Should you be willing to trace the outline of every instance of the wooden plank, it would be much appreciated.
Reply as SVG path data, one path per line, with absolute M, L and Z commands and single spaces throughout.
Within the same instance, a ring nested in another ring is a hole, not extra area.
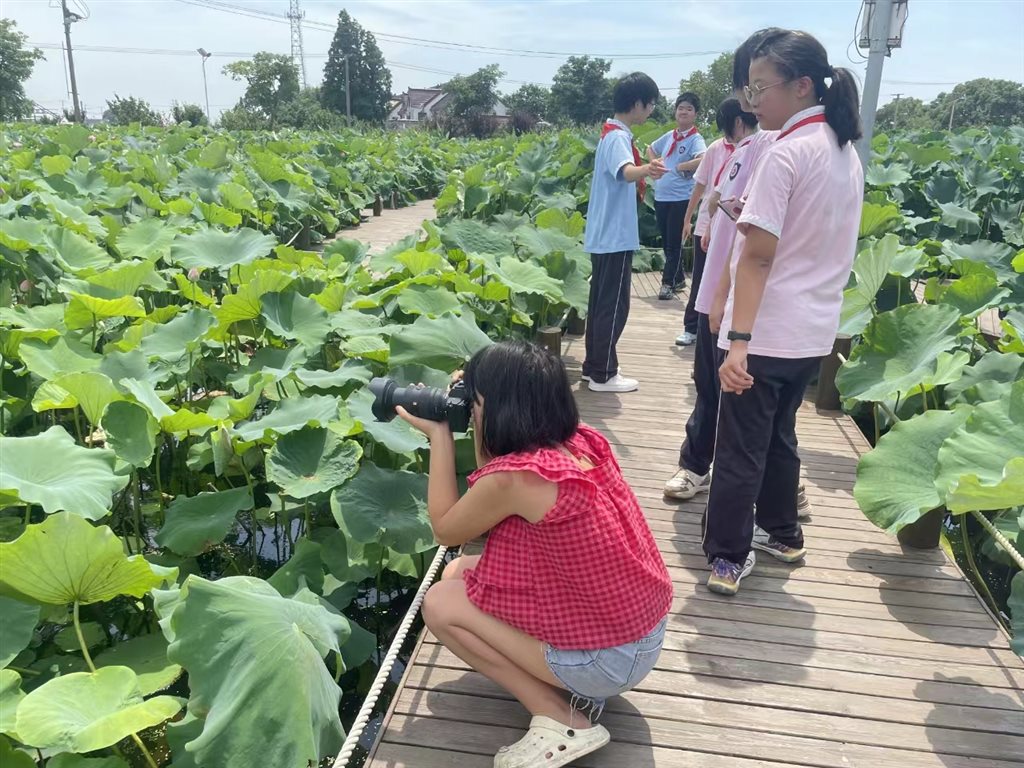
M 707 566 L 700 544 L 700 520 L 707 496 L 683 502 L 663 498 L 663 483 L 675 470 L 683 431 L 695 394 L 690 374 L 694 352 L 672 344 L 680 323 L 680 304 L 654 299 L 660 280 L 657 275 L 633 277 L 633 317 L 618 346 L 623 370 L 641 378 L 641 391 L 622 395 L 594 394 L 578 383 L 574 387 L 583 419 L 607 435 L 647 517 L 673 580 L 674 598 L 664 650 L 654 671 L 636 690 L 610 701 L 602 721 L 613 732 L 610 746 L 573 764 L 591 768 L 790 768 L 1012 768 L 1024 767 L 1024 664 L 1009 650 L 1006 638 L 957 569 L 940 550 L 908 550 L 865 519 L 852 496 L 858 458 L 871 447 L 854 423 L 841 413 L 818 413 L 808 401 L 797 414 L 803 479 L 814 513 L 804 527 L 809 554 L 804 564 L 793 567 L 763 556 L 737 596 L 725 599 L 706 590 Z M 498 747 L 520 739 L 528 716 L 508 695 L 474 672 L 425 632 L 369 766 L 396 768 L 485 767 Z M 575 381 L 585 345 L 582 337 L 565 337 L 563 360 Z

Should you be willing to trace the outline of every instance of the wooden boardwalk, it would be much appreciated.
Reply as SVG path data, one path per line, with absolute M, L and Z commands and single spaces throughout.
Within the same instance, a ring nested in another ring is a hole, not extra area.
M 623 372 L 640 380 L 641 391 L 624 395 L 594 394 L 576 385 L 583 418 L 608 436 L 653 528 L 675 584 L 675 600 L 664 649 L 656 669 L 635 692 L 610 701 L 602 720 L 613 736 L 611 745 L 575 764 L 591 768 L 784 768 L 791 765 L 848 768 L 1007 768 L 1024 764 L 1024 666 L 956 567 L 939 551 L 906 550 L 866 521 L 851 497 L 857 459 L 870 448 L 852 421 L 839 414 L 818 414 L 809 402 L 799 415 L 798 428 L 805 480 L 815 513 L 805 528 L 808 556 L 797 568 L 762 557 L 733 599 L 712 595 L 703 585 L 708 571 L 700 546 L 699 520 L 706 496 L 689 503 L 664 500 L 660 488 L 674 468 L 694 392 L 690 375 L 693 353 L 672 343 L 681 326 L 681 303 L 657 301 L 655 276 L 635 275 L 631 316 L 619 348 Z M 492 765 L 495 750 L 522 737 L 529 715 L 501 690 L 468 668 L 424 633 L 367 764 L 375 768 L 484 768 Z M 583 338 L 566 337 L 564 357 L 577 382 L 583 354 Z

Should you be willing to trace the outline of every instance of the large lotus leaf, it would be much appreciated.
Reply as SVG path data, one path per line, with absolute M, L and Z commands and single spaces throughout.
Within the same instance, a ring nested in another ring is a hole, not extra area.
M 79 446 L 62 427 L 54 426 L 41 434 L 28 437 L 0 437 L 0 493 L 12 491 L 24 502 L 38 504 L 49 514 L 65 509 L 90 519 L 100 519 L 109 513 L 112 494 L 126 486 L 129 478 L 115 475 L 115 455 L 113 451 L 96 448 L 89 449 Z
M 293 498 L 302 499 L 334 489 L 356 473 L 362 453 L 362 447 L 354 441 L 344 440 L 329 430 L 322 428 L 307 428 L 281 436 L 267 456 L 266 467 L 268 479 L 280 486 L 283 493 Z
M 260 347 L 250 359 L 246 366 L 227 376 L 226 381 L 236 391 L 243 394 L 251 392 L 253 381 L 259 381 L 262 387 L 268 382 L 275 383 L 289 377 L 292 373 L 306 362 L 309 352 L 301 346 L 293 346 L 288 349 L 280 349 L 272 347 Z
M 425 550 L 435 545 L 427 511 L 427 479 L 425 475 L 410 472 L 382 469 L 371 463 L 364 463 L 357 475 L 344 486 L 331 495 L 331 509 L 337 521 L 358 541 L 365 543 L 377 542 L 400 553 L 409 554 Z
M 441 232 L 442 241 L 450 248 L 455 248 L 467 253 L 514 254 L 514 247 L 510 238 L 499 233 L 483 223 L 473 219 L 460 219 L 447 224 Z
M 0 735 L 0 764 L 5 768 L 36 768 L 37 764 L 34 758 L 24 751 L 16 750 L 6 738 Z M 11 729 L 13 732 L 13 724 Z
M 1011 647 L 1018 655 L 1024 657 L 1024 571 L 1020 571 L 1014 577 L 1011 583 L 1011 592 L 1007 604 L 1011 617 L 1011 632 L 1012 636 Z
M 43 379 L 48 380 L 66 373 L 94 370 L 100 365 L 102 357 L 90 350 L 88 346 L 71 338 L 60 337 L 50 342 L 37 339 L 27 339 L 19 345 L 18 352 L 29 371 Z
M 897 228 L 902 220 L 902 216 L 896 206 L 892 204 L 883 205 L 865 202 L 862 208 L 861 221 L 859 231 L 859 238 L 877 237 Z
M 0 733 L 14 735 L 16 731 L 16 715 L 19 705 L 26 695 L 21 689 L 21 676 L 16 671 L 5 669 L 0 669 Z M 0 764 L 7 768 L 7 762 L 0 762 Z M 0 750 L 0 758 L 4 754 Z
M 865 182 L 872 187 L 879 187 L 884 188 L 892 186 L 898 186 L 911 179 L 911 174 L 902 166 L 898 164 L 888 164 L 884 165 L 876 163 L 871 165 L 866 169 L 865 178 Z
M 268 293 L 262 296 L 262 315 L 267 328 L 281 338 L 296 341 L 308 347 L 318 347 L 324 342 L 332 327 L 327 312 L 315 301 L 293 291 L 278 293 Z
M 204 229 L 188 235 L 178 235 L 171 248 L 170 260 L 186 269 L 197 268 L 228 269 L 235 266 L 249 263 L 270 253 L 277 244 L 277 240 L 273 236 L 262 234 L 252 228 L 242 228 L 229 233 L 213 229 Z
M 338 418 L 339 402 L 338 398 L 321 395 L 313 395 L 308 397 L 288 398 L 282 399 L 271 413 L 258 420 L 245 422 L 235 426 L 233 431 L 234 437 L 247 442 L 263 438 L 270 432 L 282 435 L 299 430 L 308 425 L 317 426 L 325 426 Z
M 129 667 L 137 676 L 140 691 L 145 697 L 167 688 L 175 682 L 182 674 L 182 667 L 167 660 L 168 642 L 161 632 L 154 632 L 124 641 L 95 657 L 94 661 L 97 668 L 113 666 Z
M 446 316 L 435 319 L 421 316 L 412 325 L 404 327 L 392 335 L 390 343 L 390 361 L 393 366 L 409 363 L 418 363 L 441 370 L 452 370 L 463 365 L 480 349 L 490 344 L 491 340 L 477 326 L 472 313 L 466 313 L 460 316 Z
M 168 433 L 175 434 L 201 435 L 213 428 L 218 426 L 219 422 L 214 418 L 203 412 L 195 412 L 185 408 L 180 408 L 171 415 L 160 419 L 161 428 Z
M 416 315 L 425 315 L 431 317 L 438 317 L 447 313 L 459 313 L 462 309 L 462 304 L 454 294 L 440 286 L 436 287 L 413 285 L 408 287 L 399 294 L 398 300 L 399 308 L 407 314 Z
M 44 236 L 43 222 L 35 219 L 17 217 L 13 219 L 4 220 L 4 226 L 0 228 L 0 244 L 19 252 L 24 252 L 32 249 L 42 250 L 46 243 Z
M 961 378 L 944 389 L 946 404 L 966 403 L 973 404 L 995 400 L 1009 393 L 1012 383 L 1024 376 L 1024 356 L 1017 354 L 1007 354 L 996 352 L 988 352 L 979 359 L 977 363 L 965 369 Z
M 295 378 L 305 386 L 317 389 L 328 389 L 336 387 L 343 387 L 353 382 L 368 383 L 373 374 L 368 366 L 348 359 L 337 369 L 332 371 L 322 370 L 299 369 L 294 372 Z
M 975 511 L 1000 510 L 1024 506 L 1024 457 L 1017 457 L 1010 460 L 1004 468 L 1000 481 L 994 485 L 982 484 L 977 475 L 972 474 L 964 475 L 952 485 L 947 502 L 948 509 L 955 513 Z
M 402 419 L 397 417 L 388 422 L 377 421 L 372 412 L 373 395 L 366 387 L 350 395 L 347 401 L 350 415 L 361 423 L 364 431 L 378 443 L 397 453 L 410 453 L 418 449 L 428 448 L 428 443 L 424 435 Z
M 1013 384 L 1009 394 L 997 400 L 975 406 L 966 422 L 944 442 L 938 452 L 938 469 L 936 479 L 936 488 L 944 499 L 953 492 L 965 476 L 970 476 L 969 486 L 997 486 L 1004 482 L 1004 471 L 1011 460 L 1024 455 L 1024 379 Z M 1013 475 L 1008 480 L 1012 488 Z
M 953 203 L 937 203 L 941 213 L 940 221 L 946 226 L 956 230 L 960 235 L 977 235 L 981 230 L 981 220 L 979 216 L 967 208 Z
M 40 606 L 0 595 L 0 668 L 4 668 L 23 650 L 28 646 L 32 638 L 34 629 L 39 619 L 40 611 Z
M 172 243 L 179 230 L 168 222 L 158 218 L 150 217 L 128 225 L 117 234 L 115 246 L 124 258 L 132 259 L 139 258 L 152 262 L 168 259 Z
M 156 445 L 156 437 L 159 432 L 159 426 L 156 420 L 146 408 L 136 403 L 126 401 L 110 402 L 104 413 L 100 423 L 107 437 L 107 444 L 121 460 L 136 467 L 145 467 L 150 464 Z
M 38 412 L 59 408 L 80 407 L 91 425 L 98 424 L 107 405 L 124 398 L 108 377 L 96 371 L 89 371 L 65 374 L 45 383 L 37 392 L 33 399 L 33 408 Z
M 72 753 L 62 753 L 47 761 L 47 768 L 129 768 L 127 763 L 121 757 L 113 756 L 90 758 Z
M 135 673 L 126 667 L 115 666 L 100 669 L 93 673 L 77 672 L 54 678 L 28 694 L 19 705 L 17 713 L 17 732 L 20 740 L 33 747 L 75 752 L 88 752 L 109 747 L 131 734 L 157 725 L 176 715 L 182 708 L 183 700 L 168 696 L 143 699 Z
M 897 423 L 858 464 L 854 496 L 860 508 L 871 522 L 890 533 L 894 533 L 917 520 L 928 511 L 940 507 L 944 501 L 935 487 L 935 480 L 939 448 L 967 419 L 971 408 L 961 408 L 953 411 L 931 411 Z
M 88 276 L 85 280 L 89 287 L 88 293 L 102 298 L 111 299 L 135 295 L 142 286 L 159 291 L 168 290 L 168 284 L 157 272 L 153 264 L 145 261 L 135 261 L 121 263 L 96 274 Z
M 966 317 L 974 317 L 990 307 L 997 305 L 1009 294 L 1009 290 L 1000 286 L 993 271 L 984 265 L 978 265 L 981 269 L 954 281 L 942 289 L 940 297 L 941 302 L 954 306 Z
M 106 526 L 94 526 L 78 516 L 62 512 L 51 516 L 39 524 L 29 525 L 19 538 L 9 543 L 0 543 L 0 591 L 47 605 L 67 605 L 76 601 L 83 604 L 107 601 L 119 596 L 141 597 L 151 589 L 162 584 L 166 577 L 156 572 L 142 556 L 126 556 L 120 539 Z
M 321 544 L 302 537 L 297 543 L 291 558 L 266 580 L 282 595 L 290 598 L 305 586 L 318 594 L 323 591 L 325 573 L 321 555 Z
M 252 509 L 254 502 L 248 488 L 242 487 L 226 491 L 201 493 L 193 497 L 180 496 L 168 507 L 164 524 L 155 537 L 156 543 L 184 556 L 198 555 L 210 546 L 222 542 L 234 523 L 238 512 Z
M 153 332 L 143 339 L 140 348 L 148 359 L 156 358 L 170 364 L 187 357 L 190 352 L 194 352 L 200 348 L 202 338 L 214 323 L 214 319 L 210 312 L 201 308 L 195 307 L 156 327 Z
M 934 379 L 937 371 L 939 354 L 950 350 L 956 346 L 960 315 L 957 309 L 949 305 L 923 305 L 911 304 L 878 314 L 865 329 L 862 342 L 854 350 L 849 360 L 842 366 L 836 379 L 837 386 L 843 397 L 850 400 L 869 401 L 881 401 L 912 390 L 927 381 Z
M 114 259 L 103 249 L 83 236 L 62 227 L 54 226 L 48 229 L 45 234 L 45 239 L 53 256 L 64 269 L 73 273 L 102 270 L 114 263 Z
M 256 578 L 228 577 L 213 583 L 190 575 L 169 621 L 175 638 L 168 649 L 168 658 L 188 670 L 191 695 L 188 711 L 204 720 L 202 734 L 185 745 L 199 766 L 306 766 L 338 751 L 344 736 L 338 713 L 340 691 L 322 660 L 329 651 L 340 655 L 339 644 L 350 634 L 347 620 L 324 609 L 314 594 L 304 590 L 293 598 L 284 598 L 270 585 Z
M 85 329 L 94 327 L 98 321 L 115 317 L 145 317 L 147 313 L 140 298 L 133 296 L 126 296 L 114 299 L 105 299 L 75 292 L 70 292 L 70 301 L 66 309 L 64 318 L 65 324 L 69 330 Z
M 848 334 L 859 334 L 870 321 L 873 315 L 872 309 L 877 294 L 891 269 L 900 247 L 899 238 L 891 233 L 879 239 L 871 242 L 870 246 L 860 251 L 855 259 L 852 270 L 856 278 L 856 284 L 845 291 L 841 315 L 840 332 Z
M 120 385 L 127 391 L 159 421 L 174 414 L 174 412 L 159 396 L 151 382 L 129 378 L 125 378 L 120 381 Z
M 551 277 L 543 267 L 531 262 L 523 262 L 512 256 L 508 256 L 501 259 L 499 269 L 495 271 L 496 276 L 514 293 L 521 294 L 541 295 L 558 301 L 562 295 L 562 282 Z
M 991 268 L 1000 282 L 1011 280 L 1016 274 L 1012 264 L 1014 256 L 1014 249 L 1004 243 L 995 243 L 985 240 L 980 240 L 969 243 L 960 243 L 947 241 L 943 243 L 943 253 L 950 261 L 955 263 L 960 260 L 981 263 Z

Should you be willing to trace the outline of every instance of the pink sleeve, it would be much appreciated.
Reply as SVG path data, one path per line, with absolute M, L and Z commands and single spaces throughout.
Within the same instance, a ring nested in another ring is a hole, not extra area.
M 718 151 L 720 144 L 716 142 L 709 147 L 703 157 L 693 177 L 696 182 L 707 187 L 712 175 L 716 170 L 712 166 L 717 165 Z
M 745 235 L 751 226 L 764 230 L 777 238 L 781 236 L 782 230 L 796 178 L 796 168 L 794 159 L 786 150 L 785 145 L 777 145 L 761 157 L 753 173 L 753 177 L 747 189 L 745 205 L 737 223 L 738 230 Z

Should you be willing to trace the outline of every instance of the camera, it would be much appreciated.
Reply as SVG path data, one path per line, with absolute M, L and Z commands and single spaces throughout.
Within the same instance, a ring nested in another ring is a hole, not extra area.
M 433 421 L 447 421 L 452 432 L 466 432 L 470 423 L 471 405 L 464 382 L 458 381 L 446 393 L 443 389 L 412 385 L 400 388 L 393 379 L 377 377 L 369 381 L 369 389 L 374 396 L 372 412 L 377 421 L 388 422 L 396 416 L 395 406 L 402 406 L 412 415 Z

